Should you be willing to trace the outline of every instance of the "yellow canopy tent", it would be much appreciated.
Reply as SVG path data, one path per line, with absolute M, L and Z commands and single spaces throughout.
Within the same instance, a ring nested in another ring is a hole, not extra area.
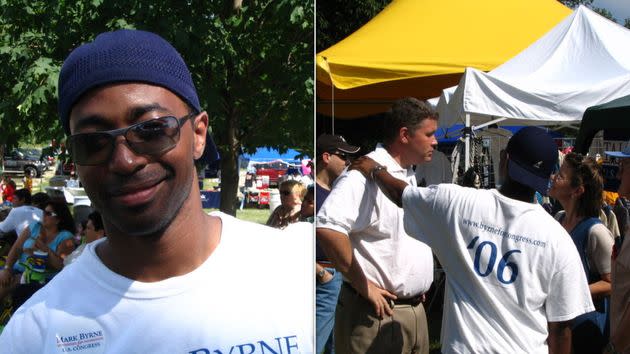
M 364 26 L 343 40 L 317 55 L 317 108 L 320 113 L 332 115 L 334 100 L 334 117 L 339 118 L 354 118 L 383 112 L 398 98 L 412 96 L 424 99 L 439 96 L 443 89 L 457 84 L 467 66 L 488 72 L 516 55 L 569 15 L 572 11 L 555 0 L 447 0 L 395 0 Z

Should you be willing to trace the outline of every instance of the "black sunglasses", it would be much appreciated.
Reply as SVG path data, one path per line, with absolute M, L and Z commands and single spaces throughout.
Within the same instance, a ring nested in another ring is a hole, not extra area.
M 141 122 L 124 128 L 106 131 L 75 134 L 68 138 L 68 143 L 73 160 L 76 164 L 88 166 L 100 165 L 109 160 L 115 146 L 115 139 L 120 135 L 124 136 L 128 146 L 134 153 L 154 156 L 162 154 L 170 150 L 176 146 L 179 140 L 180 129 L 186 120 L 196 116 L 194 111 L 182 117 L 166 116 Z
M 333 151 L 335 152 L 330 152 L 329 154 L 338 156 L 339 158 L 343 160 L 346 160 L 350 157 L 346 154 L 338 151 Z

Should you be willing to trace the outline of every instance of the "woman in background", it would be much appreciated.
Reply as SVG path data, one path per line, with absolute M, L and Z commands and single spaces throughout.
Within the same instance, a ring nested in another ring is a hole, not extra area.
M 80 255 L 88 244 L 101 238 L 105 237 L 105 232 L 101 216 L 98 211 L 94 211 L 88 215 L 84 233 L 85 235 L 83 242 L 69 255 L 64 259 L 64 267 L 74 262 Z
M 306 187 L 300 182 L 296 180 L 288 180 L 281 183 L 279 187 L 281 203 L 272 213 L 266 224 L 269 226 L 282 229 L 290 224 L 299 221 L 302 201 L 306 193 Z
M 75 228 L 74 221 L 65 201 L 49 201 L 44 208 L 42 221 L 34 223 L 23 230 L 9 252 L 4 269 L 0 270 L 0 300 L 13 291 L 21 280 L 21 284 L 33 283 L 40 287 L 63 268 L 63 259 L 74 250 L 73 239 Z M 31 278 L 36 280 L 31 283 Z
M 583 269 L 575 269 L 585 273 L 596 310 L 578 317 L 574 320 L 572 337 L 574 353 L 600 353 L 608 340 L 609 297 L 611 292 L 611 254 L 614 241 L 612 235 L 606 226 L 600 222 L 599 216 L 603 203 L 603 178 L 601 172 L 601 168 L 593 158 L 574 153 L 569 153 L 565 157 L 558 173 L 552 176 L 552 185 L 548 195 L 559 201 L 564 210 L 557 213 L 555 217 L 570 234 L 582 259 Z

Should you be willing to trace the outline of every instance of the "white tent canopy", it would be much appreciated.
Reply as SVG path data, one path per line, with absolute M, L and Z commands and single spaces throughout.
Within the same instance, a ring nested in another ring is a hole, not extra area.
M 441 127 L 448 127 L 459 122 L 468 126 L 484 124 L 497 119 L 506 118 L 501 124 L 524 125 L 553 125 L 579 122 L 586 108 L 630 94 L 630 31 L 582 6 L 529 47 L 488 74 L 468 67 L 458 86 L 444 90 L 437 104 Z

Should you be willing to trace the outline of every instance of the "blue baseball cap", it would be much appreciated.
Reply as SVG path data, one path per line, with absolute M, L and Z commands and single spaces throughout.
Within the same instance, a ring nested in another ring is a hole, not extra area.
M 66 134 L 70 135 L 69 117 L 73 106 L 85 93 L 95 88 L 114 83 L 131 82 L 145 83 L 164 87 L 178 96 L 197 113 L 202 111 L 192 77 L 182 57 L 171 44 L 158 35 L 147 31 L 123 29 L 99 34 L 93 41 L 82 45 L 73 50 L 65 60 L 61 69 L 58 85 L 59 108 L 59 117 Z M 202 159 L 208 163 L 218 160 L 219 156 L 216 146 L 208 132 L 206 139 L 206 148 Z
M 525 127 L 518 131 L 509 141 L 506 150 L 508 154 L 508 173 L 510 177 L 517 182 L 533 189 L 543 195 L 548 195 L 549 183 L 551 175 L 554 171 L 558 162 L 558 150 L 557 146 L 549 134 L 542 129 L 537 127 Z

